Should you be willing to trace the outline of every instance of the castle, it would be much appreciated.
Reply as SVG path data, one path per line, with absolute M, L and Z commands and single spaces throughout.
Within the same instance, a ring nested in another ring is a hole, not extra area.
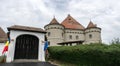
M 100 43 L 102 42 L 101 37 L 101 28 L 97 27 L 97 26 L 95 23 L 94 25 L 92 21 L 91 20 L 86 28 L 78 22 L 69 14 L 62 23 L 60 23 L 57 21 L 55 17 L 54 17 L 50 23 L 44 26 L 45 29 L 47 33 L 46 32 L 46 36 L 49 42 L 50 46 L 57 46 L 59 44 L 66 44 L 70 43 L 70 44 L 74 43 L 78 43 L 79 45 L 79 43 L 84 44 L 96 43 Z
M 10 41 L 9 48 L 8 48 L 6 61 L 9 62 L 11 62 L 17 59 L 33 59 L 41 61 L 45 61 L 45 53 L 43 49 L 45 45 L 43 41 L 44 41 L 45 37 L 49 42 L 50 46 L 66 45 L 85 44 L 96 43 L 100 43 L 102 42 L 101 37 L 101 28 L 98 27 L 90 21 L 90 22 L 86 28 L 83 26 L 72 17 L 73 16 L 68 15 L 62 23 L 59 23 L 54 16 L 51 22 L 44 27 L 46 31 L 42 30 L 44 29 L 39 28 L 26 26 L 14 25 L 7 28 L 9 32 L 8 31 L 11 40 Z M 3 48 L 4 48 L 4 44 L 7 40 L 7 35 L 0 27 L 0 47 L 0 52 L 2 52 Z M 2 54 L 2 53 L 0 53 L 1 56 Z

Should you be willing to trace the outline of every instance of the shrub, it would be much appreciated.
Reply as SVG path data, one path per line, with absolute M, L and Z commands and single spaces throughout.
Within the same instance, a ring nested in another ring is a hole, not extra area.
M 91 44 L 89 45 L 85 45 L 69 46 L 56 46 L 50 47 L 48 48 L 50 55 L 51 58 L 59 61 L 71 63 L 76 64 L 78 66 L 78 65 L 82 65 L 83 66 L 83 65 L 90 66 L 118 66 L 120 63 L 120 45 L 116 45 L 115 43 L 115 45 L 111 45 L 97 44 Z

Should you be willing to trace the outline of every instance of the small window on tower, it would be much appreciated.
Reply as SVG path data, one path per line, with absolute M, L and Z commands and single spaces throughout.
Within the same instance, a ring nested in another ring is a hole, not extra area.
M 79 36 L 77 34 L 76 39 L 79 39 Z
M 72 35 L 70 35 L 69 38 L 72 39 Z
M 92 36 L 93 35 L 89 34 L 89 38 L 92 38 Z
M 62 37 L 64 37 L 64 33 L 62 33 Z
M 50 32 L 48 32 L 48 36 L 50 36 Z
M 48 45 L 50 45 L 50 41 L 48 41 Z

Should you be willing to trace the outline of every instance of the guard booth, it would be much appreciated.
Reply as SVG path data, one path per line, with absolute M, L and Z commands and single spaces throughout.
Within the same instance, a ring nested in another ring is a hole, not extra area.
M 11 62 L 15 60 L 24 59 L 32 60 L 45 61 L 44 48 L 44 44 L 43 42 L 45 37 L 44 37 L 46 32 L 40 28 L 30 27 L 25 26 L 13 25 L 15 26 L 8 27 L 8 31 L 10 32 L 10 37 L 11 41 L 8 48 L 7 59 L 6 61 L 9 62 Z

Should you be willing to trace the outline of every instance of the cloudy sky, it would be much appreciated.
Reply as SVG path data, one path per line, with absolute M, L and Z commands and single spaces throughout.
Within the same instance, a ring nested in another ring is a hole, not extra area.
M 120 0 L 0 0 L 0 27 L 2 27 L 7 33 L 7 27 L 8 27 L 12 25 L 19 25 L 30 26 L 43 28 L 44 26 L 45 25 L 49 23 L 54 16 L 55 16 L 57 20 L 61 23 L 67 16 L 69 14 L 73 17 L 80 23 L 85 27 L 87 27 L 88 24 L 91 19 L 93 23 L 97 24 L 97 26 L 102 28 L 102 40 L 104 43 L 108 43 L 114 38 L 120 37 L 120 4 Z

